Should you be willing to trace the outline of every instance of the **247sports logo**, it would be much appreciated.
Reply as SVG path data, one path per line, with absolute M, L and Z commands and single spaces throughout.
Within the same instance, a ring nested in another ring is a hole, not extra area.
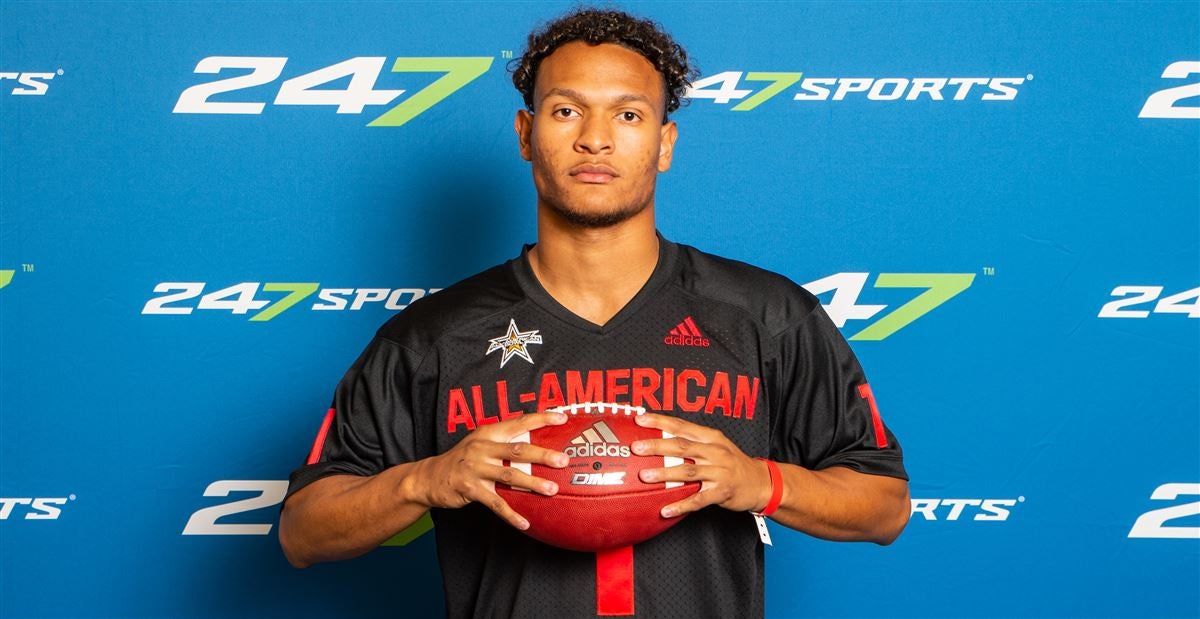
M 0 71 L 0 92 L 7 90 L 7 94 L 17 96 L 42 96 L 47 94 L 49 87 L 49 82 L 57 76 L 63 75 L 64 71 L 60 68 L 53 72 Z
M 1200 287 L 1162 296 L 1165 286 L 1143 285 L 1121 285 L 1112 289 L 1111 296 L 1117 298 L 1104 304 L 1097 315 L 1101 318 L 1147 318 L 1152 314 L 1183 314 L 1191 318 L 1200 318 Z M 1145 309 L 1132 309 L 1143 305 Z
M 279 86 L 272 101 L 274 106 L 335 106 L 337 114 L 362 114 L 368 106 L 388 105 L 407 91 L 399 88 L 375 89 L 388 58 L 376 56 L 359 56 L 286 79 Z M 225 114 L 262 115 L 268 99 L 258 87 L 272 83 L 283 75 L 288 57 L 210 56 L 199 60 L 193 72 L 197 74 L 210 74 L 249 69 L 247 73 L 194 85 L 182 91 L 172 111 L 177 114 Z M 408 96 L 366 124 L 373 127 L 399 127 L 421 114 L 488 71 L 493 63 L 493 57 L 398 57 L 390 65 L 390 73 L 443 73 L 441 77 Z M 346 78 L 350 79 L 344 87 L 320 87 L 341 82 Z
M 1200 501 L 1190 501 L 1148 511 L 1138 517 L 1126 537 L 1130 538 L 1151 538 L 1200 539 L 1200 526 L 1196 526 L 1195 516 L 1200 516 Z M 1185 496 L 1200 497 L 1200 483 L 1176 483 L 1163 484 L 1157 487 L 1150 496 L 1151 501 L 1173 501 Z M 1185 524 L 1166 525 L 1173 520 L 1182 520 Z
M 164 282 L 155 286 L 154 292 L 163 294 L 149 299 L 140 313 L 159 315 L 189 315 L 195 310 L 217 310 L 242 315 L 255 311 L 250 317 L 251 321 L 268 321 L 314 294 L 318 299 L 308 308 L 313 311 L 361 310 L 369 304 L 380 304 L 390 310 L 402 310 L 416 300 L 440 290 L 440 288 L 321 288 L 319 283 L 243 282 L 203 294 L 207 284 L 203 282 Z M 257 297 L 261 293 L 276 293 L 265 300 Z
M 919 514 L 925 521 L 953 521 L 962 520 L 985 521 L 1006 521 L 1017 504 L 1026 502 L 1024 495 L 1008 499 L 952 498 L 911 498 L 911 507 L 910 520 L 915 520 Z
M 802 72 L 769 72 L 725 71 L 696 80 L 685 94 L 692 99 L 707 99 L 716 104 L 728 104 L 733 101 L 740 101 L 730 111 L 750 111 L 776 96 L 794 87 L 799 89 L 790 97 L 795 101 L 847 101 L 862 100 L 874 102 L 951 101 L 1014 101 L 1021 85 L 1033 79 L 1033 75 L 1002 77 L 805 77 Z M 765 84 L 760 88 L 755 88 L 747 83 Z
M 0 521 L 11 520 L 57 520 L 61 515 L 63 506 L 76 499 L 76 494 L 70 494 L 64 497 L 20 497 L 0 498 Z
M 1194 100 L 1191 105 L 1177 105 L 1181 100 L 1200 97 L 1200 81 L 1168 88 L 1154 92 L 1148 97 L 1139 113 L 1139 118 L 1165 119 L 1200 119 L 1200 108 Z M 1200 74 L 1200 61 L 1178 61 L 1170 64 L 1164 69 L 1160 78 L 1170 80 L 1184 79 L 1193 74 Z

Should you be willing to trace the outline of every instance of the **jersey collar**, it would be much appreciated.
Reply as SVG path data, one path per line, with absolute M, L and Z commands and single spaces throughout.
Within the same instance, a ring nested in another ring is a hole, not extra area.
M 598 325 L 577 315 L 562 305 L 549 294 L 538 280 L 530 265 L 528 254 L 534 245 L 530 244 L 525 245 L 520 256 L 513 261 L 515 278 L 525 295 L 543 309 L 570 325 L 582 330 L 598 334 L 606 334 L 614 330 L 627 319 L 638 311 L 669 280 L 675 269 L 677 261 L 678 246 L 664 238 L 660 233 L 656 231 L 659 242 L 659 256 L 654 270 L 648 280 L 629 302 L 604 325 Z

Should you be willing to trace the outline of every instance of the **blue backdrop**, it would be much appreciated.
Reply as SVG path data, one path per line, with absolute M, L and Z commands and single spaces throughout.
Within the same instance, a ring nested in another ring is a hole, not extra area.
M 293 570 L 279 551 L 275 524 L 287 474 L 304 459 L 338 380 L 382 321 L 414 299 L 511 257 L 535 237 L 532 184 L 510 127 L 520 101 L 504 68 L 532 26 L 572 6 L 565 3 L 30 3 L 5 0 L 0 6 L 0 610 L 3 617 L 422 616 L 443 612 L 431 535 L 408 535 L 353 561 Z M 892 547 L 822 542 L 775 526 L 768 561 L 767 612 L 772 617 L 1185 617 L 1200 610 L 1200 3 L 622 3 L 664 24 L 694 55 L 703 77 L 683 111 L 674 168 L 659 181 L 659 226 L 668 238 L 781 272 L 818 293 L 862 360 L 885 418 L 904 444 L 914 503 L 910 527 Z

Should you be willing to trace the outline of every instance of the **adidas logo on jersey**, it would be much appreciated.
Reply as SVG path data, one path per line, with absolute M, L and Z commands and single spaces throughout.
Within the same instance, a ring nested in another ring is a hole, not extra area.
M 675 328 L 671 329 L 667 336 L 663 340 L 665 344 L 679 346 L 710 347 L 710 340 L 701 334 L 691 316 L 689 315 L 680 323 Z
M 604 421 L 600 421 L 588 428 L 572 440 L 570 444 L 562 451 L 571 458 L 604 456 L 613 457 L 629 457 L 631 453 L 628 446 L 620 444 L 620 440 Z

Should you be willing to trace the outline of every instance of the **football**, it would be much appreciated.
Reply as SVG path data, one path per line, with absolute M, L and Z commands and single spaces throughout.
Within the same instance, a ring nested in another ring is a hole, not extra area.
M 527 463 L 503 463 L 525 472 L 557 483 L 560 491 L 552 497 L 498 483 L 496 492 L 531 523 L 525 533 L 545 543 L 565 549 L 594 552 L 635 544 L 651 538 L 680 521 L 682 517 L 662 518 L 660 508 L 699 492 L 699 482 L 671 482 L 645 483 L 638 477 L 642 469 L 675 466 L 692 461 L 670 456 L 640 456 L 632 453 L 630 445 L 640 439 L 672 438 L 669 433 L 637 425 L 635 417 L 645 412 L 645 408 L 628 405 L 590 402 L 548 409 L 569 415 L 564 425 L 543 427 L 514 438 L 512 442 L 525 442 L 566 453 L 570 463 L 562 469 Z

